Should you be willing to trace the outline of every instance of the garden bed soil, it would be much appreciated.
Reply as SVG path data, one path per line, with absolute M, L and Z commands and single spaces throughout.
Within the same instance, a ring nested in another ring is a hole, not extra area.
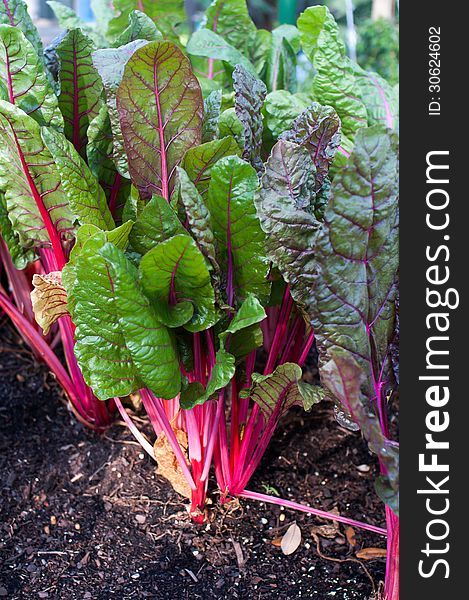
M 368 600 L 384 576 L 384 559 L 357 562 L 354 554 L 362 548 L 385 547 L 385 538 L 358 529 L 348 542 L 343 525 L 330 538 L 319 536 L 311 528 L 330 523 L 302 513 L 244 500 L 220 508 L 216 502 L 208 508 L 208 521 L 200 527 L 189 520 L 184 501 L 156 472 L 155 465 L 134 442 L 129 432 L 119 423 L 100 436 L 80 426 L 63 403 L 62 395 L 44 366 L 38 366 L 28 349 L 20 344 L 11 330 L 5 327 L 0 330 L 0 599 L 112 600 L 143 599 L 172 600 L 221 598 L 251 600 L 271 599 Z M 359 434 L 342 429 L 334 420 L 330 404 L 321 403 L 308 415 L 294 409 L 284 418 L 249 489 L 276 494 L 326 510 L 338 509 L 342 514 L 384 527 L 384 510 L 372 487 L 377 465 Z M 294 520 L 302 530 L 302 544 L 292 555 L 284 556 L 277 542 Z

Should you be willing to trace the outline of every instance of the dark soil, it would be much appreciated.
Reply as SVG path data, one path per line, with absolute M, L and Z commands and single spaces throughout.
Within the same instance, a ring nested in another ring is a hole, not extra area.
M 111 600 L 144 599 L 171 600 L 219 598 L 253 600 L 267 599 L 368 600 L 384 575 L 384 560 L 357 562 L 355 552 L 366 547 L 384 547 L 385 541 L 380 536 L 355 530 L 355 547 L 348 542 L 342 525 L 332 538 L 318 537 L 320 553 L 331 560 L 320 557 L 311 527 L 327 524 L 315 517 L 245 500 L 222 509 L 213 503 L 207 524 L 198 527 L 189 520 L 183 500 L 155 472 L 155 466 L 147 455 L 143 455 L 126 429 L 118 424 L 101 437 L 81 427 L 60 400 L 59 390 L 44 367 L 38 367 L 28 349 L 20 346 L 9 330 L 2 329 L 0 339 L 0 598 L 16 599 Z M 259 470 L 249 489 L 266 492 L 266 485 L 274 488 L 273 493 L 327 510 L 338 509 L 342 514 L 384 526 L 384 510 L 373 489 L 376 465 L 359 435 L 341 429 L 333 419 L 331 407 L 326 404 L 316 406 L 310 415 L 292 411 L 282 423 Z M 296 552 L 286 557 L 274 542 L 294 520 L 301 527 L 303 542 Z

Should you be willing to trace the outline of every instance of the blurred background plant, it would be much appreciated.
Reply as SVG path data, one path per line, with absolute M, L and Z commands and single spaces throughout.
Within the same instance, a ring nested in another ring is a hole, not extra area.
M 309 6 L 321 4 L 327 5 L 337 21 L 351 58 L 355 59 L 363 68 L 375 71 L 385 78 L 392 84 L 398 83 L 399 73 L 399 0 L 247 0 L 250 14 L 258 27 L 269 29 L 284 23 L 295 24 L 298 15 Z M 38 25 L 47 43 L 53 38 L 57 30 L 53 20 L 53 13 L 45 0 L 26 0 L 30 14 Z M 212 0 L 186 0 L 186 8 L 193 27 L 197 28 L 203 17 L 204 11 Z M 63 4 L 72 9 L 85 21 L 93 21 L 92 0 L 58 0 Z M 108 0 L 94 0 L 96 4 Z

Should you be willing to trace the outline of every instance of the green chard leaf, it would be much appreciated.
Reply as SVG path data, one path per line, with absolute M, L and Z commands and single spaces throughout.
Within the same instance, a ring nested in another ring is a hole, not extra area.
M 346 136 L 353 138 L 356 131 L 367 124 L 367 110 L 361 99 L 354 75 L 355 66 L 346 54 L 345 46 L 340 37 L 337 24 L 327 8 L 323 6 L 314 6 L 309 8 L 298 18 L 298 25 L 301 35 L 301 42 L 303 50 L 317 72 L 314 78 L 313 85 L 314 96 L 321 104 L 332 106 L 337 112 L 341 120 L 343 130 Z
M 119 36 L 126 27 L 128 23 L 129 16 L 133 11 L 137 10 L 146 15 L 155 23 L 158 29 L 166 39 L 179 43 L 179 36 L 182 32 L 187 19 L 184 6 L 184 0 L 149 0 L 114 0 L 113 4 L 115 10 L 118 14 L 109 22 L 108 35 L 112 38 Z
M 239 302 L 252 292 L 263 304 L 268 300 L 270 288 L 267 278 L 269 264 L 264 250 L 266 241 L 258 220 L 254 204 L 254 197 L 258 184 L 258 178 L 254 169 L 237 156 L 228 156 L 218 161 L 212 169 L 206 204 L 211 216 L 212 228 L 214 235 L 217 260 L 223 272 L 227 274 L 227 299 L 230 306 L 235 298 Z
M 222 158 L 233 155 L 240 156 L 240 150 L 236 140 L 230 135 L 219 140 L 215 140 L 192 148 L 187 151 L 183 161 L 183 167 L 201 195 L 205 197 L 207 193 L 210 182 L 212 167 Z
M 222 103 L 222 94 L 221 90 L 215 90 L 210 93 L 204 101 L 204 119 L 202 133 L 202 142 L 204 143 L 216 140 L 219 136 L 219 121 Z
M 95 118 L 91 122 L 88 129 L 88 143 L 86 149 L 88 163 L 92 172 L 98 180 L 105 192 L 111 212 L 118 217 L 123 216 L 123 208 L 130 194 L 130 180 L 122 176 L 118 171 L 113 158 L 114 147 L 114 143 L 110 120 L 107 105 L 103 104 Z
M 125 67 L 124 75 L 117 94 L 117 102 L 125 148 L 128 159 L 131 178 L 143 198 L 148 198 L 155 194 L 161 195 L 168 200 L 174 187 L 175 171 L 187 150 L 201 143 L 203 115 L 203 101 L 200 87 L 191 69 L 189 61 L 175 45 L 169 42 L 152 42 L 135 52 Z
M 169 239 L 160 243 L 146 254 L 141 260 L 140 265 L 143 288 L 146 294 L 152 301 L 161 320 L 170 327 L 178 327 L 183 325 L 188 331 L 195 332 L 205 330 L 212 326 L 217 320 L 214 291 L 211 284 L 210 275 L 203 255 L 192 238 L 187 235 L 176 235 Z
M 204 27 L 218 34 L 235 48 L 242 52 L 245 50 L 248 40 L 255 36 L 257 29 L 249 14 L 246 2 L 246 0 L 214 0 L 206 10 Z
M 128 14 L 128 25 L 126 29 L 119 34 L 113 45 L 116 48 L 130 43 L 137 40 L 156 41 L 162 39 L 162 35 L 152 19 L 142 12 L 138 10 L 134 10 Z
M 233 85 L 235 93 L 235 111 L 237 116 L 243 125 L 244 133 L 244 144 L 243 159 L 251 163 L 258 172 L 263 171 L 263 165 L 260 156 L 263 126 L 262 119 L 262 109 L 267 91 L 264 83 L 252 75 L 247 71 L 241 65 L 237 65 L 233 72 Z
M 293 120 L 306 110 L 312 103 L 311 97 L 301 93 L 293 94 L 285 90 L 278 90 L 267 94 L 264 108 L 266 125 L 275 139 L 290 128 Z
M 67 291 L 70 314 L 76 326 L 75 339 L 75 353 L 85 380 L 99 398 L 103 400 L 115 396 L 123 396 L 147 386 L 158 396 L 168 399 L 175 397 L 180 389 L 180 372 L 173 339 L 170 333 L 158 319 L 151 305 L 142 292 L 138 280 L 138 271 L 119 249 L 106 241 L 106 236 L 101 232 L 88 239 L 78 252 L 73 252 L 70 261 L 63 270 L 63 282 Z
M 8 216 L 8 212 L 4 196 L 0 191 L 0 245 L 5 242 L 14 265 L 18 269 L 23 269 L 31 262 L 35 260 L 35 253 L 30 250 L 26 250 L 19 244 L 19 237 L 14 230 Z
M 63 127 L 63 119 L 58 106 L 57 98 L 45 73 L 43 64 L 38 57 L 36 49 L 28 40 L 20 29 L 7 25 L 0 25 L 0 78 L 5 84 L 7 88 L 7 99 L 33 118 L 41 125 L 46 125 L 59 128 Z
M 211 220 L 210 215 L 203 200 L 196 187 L 192 182 L 184 169 L 178 167 L 178 176 L 181 201 L 185 209 L 188 226 L 201 252 L 210 263 L 213 270 L 213 276 L 217 293 L 220 286 L 220 269 L 216 257 L 216 253 L 214 243 L 214 236 L 211 227 Z
M 42 60 L 43 52 L 43 45 L 39 33 L 28 12 L 26 3 L 22 0 L 3 0 L 0 4 L 0 23 L 12 26 L 22 31 L 26 38 L 31 44 L 35 50 L 39 60 Z
M 398 126 L 399 112 L 399 100 L 397 90 L 378 74 L 373 72 L 367 72 L 357 65 L 354 65 L 357 85 L 360 91 L 360 97 L 365 105 L 367 112 L 368 125 L 380 124 L 391 129 L 397 130 Z
M 4 192 L 8 215 L 13 231 L 18 235 L 21 246 L 26 249 L 42 246 L 50 240 L 40 207 L 47 215 L 51 223 L 64 243 L 73 240 L 74 216 L 68 205 L 68 198 L 64 190 L 52 156 L 42 140 L 40 127 L 36 121 L 21 110 L 8 102 L 0 101 L 0 189 Z
M 92 63 L 91 55 L 94 48 L 93 42 L 79 29 L 71 29 L 57 47 L 57 54 L 60 60 L 60 68 L 59 73 L 60 85 L 59 106 L 64 118 L 65 126 L 65 134 L 83 158 L 86 158 L 86 147 L 88 140 L 88 127 L 98 113 L 101 105 L 102 83 L 99 76 Z
M 181 408 L 188 410 L 197 405 L 201 405 L 208 400 L 218 391 L 226 387 L 234 376 L 236 371 L 235 366 L 235 359 L 233 355 L 227 352 L 221 347 L 216 354 L 216 362 L 212 370 L 211 377 L 205 389 L 199 382 L 189 384 L 187 388 L 181 393 L 180 400 L 180 404 Z
M 262 345 L 263 339 L 262 331 L 259 324 L 266 318 L 265 310 L 259 301 L 253 294 L 249 294 L 243 302 L 226 329 L 218 336 L 223 346 L 227 350 L 235 357 L 237 363 L 243 360 L 248 354 Z
M 253 384 L 250 390 L 249 395 L 259 406 L 266 419 L 279 418 L 290 408 L 295 405 L 301 406 L 306 410 L 310 410 L 312 406 L 322 400 L 325 395 L 324 389 L 319 386 L 313 386 L 302 381 L 302 370 L 300 366 L 294 363 L 285 363 L 278 366 L 272 374 L 268 375 L 253 374 L 252 378 Z
M 219 134 L 220 138 L 227 137 L 233 137 L 241 151 L 244 149 L 244 128 L 241 122 L 237 116 L 234 107 L 225 110 L 220 114 L 219 123 Z
M 395 513 L 399 515 L 399 453 L 398 446 L 386 438 L 381 429 L 379 421 L 376 415 L 365 408 L 366 401 L 363 397 L 361 387 L 365 382 L 366 377 L 363 371 L 351 353 L 339 347 L 333 347 L 329 353 L 329 361 L 321 368 L 321 381 L 340 402 L 355 423 L 359 424 L 363 435 L 368 443 L 370 450 L 378 456 L 384 474 L 379 477 L 376 483 L 376 489 L 378 494 L 384 502 L 390 506 Z
M 183 226 L 179 220 L 177 214 L 166 200 L 160 196 L 155 195 L 144 207 L 141 213 L 138 215 L 130 236 L 130 243 L 133 250 L 143 255 L 150 251 L 155 245 L 167 240 L 175 235 L 187 233 Z
M 316 168 L 316 192 L 320 189 L 333 161 L 341 139 L 340 130 L 340 120 L 334 109 L 328 106 L 322 106 L 314 101 L 310 107 L 301 114 L 294 120 L 290 129 L 281 136 L 282 139 L 292 142 L 305 147 L 309 152 Z
M 94 67 L 101 78 L 104 89 L 111 129 L 111 134 L 113 142 L 113 146 L 111 154 L 119 173 L 125 178 L 129 178 L 127 159 L 116 101 L 117 91 L 123 77 L 125 66 L 135 51 L 147 44 L 146 40 L 136 40 L 117 48 L 113 48 L 99 49 L 92 53 L 92 59 Z
M 296 91 L 296 55 L 299 49 L 299 32 L 296 27 L 289 25 L 282 25 L 272 30 L 271 42 L 265 65 L 265 73 L 263 77 L 269 92 L 280 90 Z M 294 44 L 297 49 L 293 49 Z
M 242 65 L 246 71 L 254 77 L 256 76 L 256 71 L 250 60 L 237 49 L 226 41 L 223 37 L 211 30 L 202 28 L 194 32 L 187 43 L 186 50 L 191 56 L 202 57 L 227 63 L 232 69 L 237 65 Z
M 286 282 L 290 284 L 293 297 L 303 311 L 310 300 L 310 286 L 315 265 L 314 246 L 320 224 L 311 212 L 314 200 L 315 178 L 316 169 L 309 153 L 304 147 L 280 139 L 275 145 L 265 166 L 265 172 L 262 178 L 260 188 L 256 195 L 256 206 L 262 229 L 266 235 L 266 248 L 272 262 L 278 267 Z
M 85 162 L 77 152 L 71 142 L 66 139 L 64 135 L 54 130 L 43 127 L 41 131 L 42 138 L 52 156 L 61 180 L 61 184 L 68 197 L 70 210 L 77 218 L 80 224 L 91 224 L 103 229 L 114 229 L 115 224 L 108 206 L 106 196 L 103 190 Z
M 330 201 L 325 213 L 325 222 L 316 241 L 314 249 L 316 268 L 308 270 L 312 285 L 308 286 L 309 295 L 308 310 L 314 328 L 320 354 L 320 365 L 327 361 L 331 349 L 338 347 L 348 350 L 367 374 L 375 373 L 377 379 L 388 359 L 388 348 L 394 326 L 394 302 L 398 263 L 398 161 L 396 136 L 377 126 L 357 132 L 354 150 L 347 164 L 335 177 L 332 185 Z M 370 382 L 367 391 L 370 400 L 376 394 Z

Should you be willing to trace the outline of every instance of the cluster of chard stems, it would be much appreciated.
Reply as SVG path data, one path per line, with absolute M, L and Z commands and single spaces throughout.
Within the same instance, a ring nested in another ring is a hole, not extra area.
M 212 464 L 220 493 L 220 502 L 224 503 L 235 496 L 279 505 L 385 535 L 384 529 L 278 497 L 251 491 L 246 488 L 261 460 L 274 433 L 282 413 L 283 399 L 279 398 L 270 416 L 266 418 L 257 403 L 239 392 L 250 388 L 252 375 L 255 369 L 257 354 L 254 350 L 247 357 L 228 387 L 219 391 L 217 397 L 189 410 L 180 409 L 178 398 L 168 401 L 158 398 L 148 389 L 140 389 L 141 399 L 156 435 L 164 433 L 177 460 L 182 473 L 191 489 L 190 514 L 197 523 L 205 520 L 204 508 L 207 494 L 209 474 Z M 264 337 L 264 350 L 267 356 L 263 374 L 270 375 L 278 365 L 288 362 L 295 362 L 303 367 L 314 341 L 314 332 L 306 326 L 303 319 L 296 310 L 287 285 L 280 306 L 267 308 L 267 317 L 261 324 Z M 191 372 L 182 371 L 190 383 L 198 382 L 205 386 L 215 364 L 214 331 L 210 329 L 192 336 L 194 367 Z M 132 420 L 119 399 L 115 398 L 116 405 L 122 417 L 135 437 L 153 459 L 153 447 L 143 435 Z M 181 447 L 175 433 L 176 428 L 184 430 L 187 435 L 187 457 Z
M 31 282 L 33 274 L 44 274 L 54 271 L 61 271 L 67 261 L 68 251 L 60 239 L 31 176 L 28 179 L 37 205 L 46 227 L 50 241 L 50 247 L 43 246 L 39 251 L 39 259 L 25 269 L 21 270 L 15 268 L 4 240 L 0 238 L 0 261 L 4 268 L 9 284 L 10 291 L 0 287 L 0 307 L 10 319 L 22 337 L 33 350 L 36 358 L 45 363 L 54 375 L 68 398 L 70 408 L 80 422 L 93 429 L 101 431 L 111 424 L 115 410 L 114 400 L 103 402 L 97 399 L 91 389 L 85 382 L 74 353 L 74 334 L 75 328 L 69 316 L 64 316 L 59 319 L 53 335 L 44 336 L 36 323 L 32 308 L 30 295 L 32 288 Z M 54 350 L 61 340 L 66 363 L 66 369 Z M 29 175 L 28 168 L 24 160 L 22 161 L 26 174 Z M 22 151 L 18 144 L 18 153 L 22 159 Z

